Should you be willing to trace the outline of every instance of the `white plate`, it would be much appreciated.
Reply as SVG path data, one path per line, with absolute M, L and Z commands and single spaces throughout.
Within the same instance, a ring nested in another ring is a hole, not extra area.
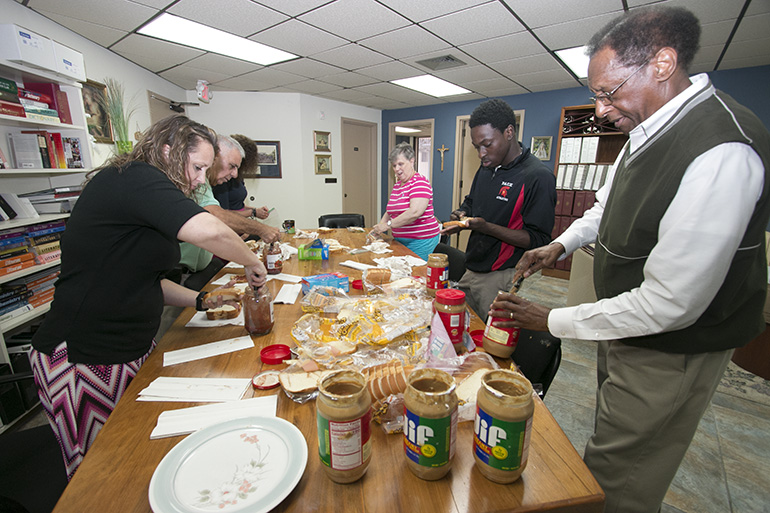
M 281 418 L 266 418 L 253 417 L 233 420 L 207 427 L 190 435 L 174 447 L 162 460 L 154 473 L 149 486 L 149 502 L 154 513 L 194 513 L 214 511 L 259 513 L 269 511 L 281 502 L 294 488 L 299 481 L 306 467 L 308 452 L 304 436 L 294 425 Z

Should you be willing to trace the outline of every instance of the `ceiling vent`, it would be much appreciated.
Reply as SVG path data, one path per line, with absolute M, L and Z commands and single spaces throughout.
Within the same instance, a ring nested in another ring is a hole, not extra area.
M 466 65 L 466 63 L 451 55 L 446 55 L 429 59 L 418 61 L 415 63 L 434 71 L 439 71 L 453 68 Z

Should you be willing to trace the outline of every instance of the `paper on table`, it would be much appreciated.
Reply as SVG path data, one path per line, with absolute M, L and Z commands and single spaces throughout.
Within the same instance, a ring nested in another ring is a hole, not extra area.
M 272 278 L 292 283 L 299 283 L 302 279 L 302 277 L 286 273 L 280 273 L 275 275 L 268 275 L 268 279 Z
M 251 378 L 230 379 L 226 378 L 194 378 L 172 377 L 158 377 L 147 387 L 140 392 L 137 401 L 203 402 L 214 402 L 237 401 L 242 397 L 247 388 L 251 383 Z
M 272 395 L 236 401 L 191 407 L 165 411 L 160 414 L 156 426 L 150 435 L 150 439 L 155 439 L 192 433 L 207 426 L 233 419 L 255 416 L 264 417 L 276 417 L 277 395 Z
M 372 268 L 376 267 L 376 266 L 368 264 L 357 262 L 350 260 L 346 260 L 348 261 L 341 262 L 339 265 L 353 268 L 361 271 Z
M 178 350 L 163 353 L 164 361 L 163 366 L 168 366 L 210 357 L 237 351 L 242 349 L 253 348 L 254 344 L 250 336 L 243 336 L 234 338 Z
M 185 326 L 188 327 L 219 327 L 227 325 L 232 325 L 245 326 L 243 311 L 241 310 L 236 318 L 229 319 L 209 320 L 207 317 L 205 312 L 196 312 L 190 320 Z
M 301 284 L 287 284 L 283 286 L 272 303 L 294 304 L 298 296 L 302 289 Z

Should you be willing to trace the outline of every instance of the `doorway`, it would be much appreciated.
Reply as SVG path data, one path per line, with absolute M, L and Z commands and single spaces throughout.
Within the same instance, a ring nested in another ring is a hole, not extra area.
M 149 108 L 150 118 L 150 124 L 152 125 L 164 118 L 181 113 L 186 115 L 186 110 L 184 106 L 178 106 L 182 109 L 181 112 L 175 111 L 170 108 L 172 104 L 171 100 L 157 93 L 147 90 Z
M 376 212 L 377 142 L 377 124 L 353 119 L 342 118 L 341 122 L 342 166 L 341 178 L 342 182 L 342 208 L 344 213 L 360 213 L 364 215 L 367 226 L 372 226 L 380 220 Z
M 389 124 L 389 143 L 386 155 L 398 144 L 402 142 L 407 142 L 413 147 L 416 156 L 415 163 L 415 169 L 432 183 L 433 136 L 434 120 L 432 119 L 393 122 Z M 388 164 L 388 197 L 393 187 L 395 180 L 391 167 Z
M 480 166 L 480 160 L 471 140 L 470 128 L 468 126 L 470 115 L 457 116 L 455 154 L 455 164 L 452 209 L 457 209 L 469 192 L 475 175 Z M 450 245 L 465 252 L 470 232 L 469 230 L 464 230 L 450 238 Z

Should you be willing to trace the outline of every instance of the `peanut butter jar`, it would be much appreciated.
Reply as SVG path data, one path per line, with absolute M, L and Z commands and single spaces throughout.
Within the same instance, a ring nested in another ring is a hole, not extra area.
M 331 480 L 337 483 L 352 483 L 361 478 L 367 471 L 371 458 L 371 400 L 366 384 L 366 379 L 360 372 L 349 370 L 342 370 L 328 374 L 319 385 L 319 394 L 316 401 L 317 415 L 317 427 L 319 455 L 324 471 Z
M 458 417 L 458 402 L 455 390 L 456 385 L 453 377 L 444 371 L 426 368 L 415 371 L 409 376 L 404 397 L 405 407 L 404 444 L 407 466 L 417 477 L 426 480 L 436 480 L 442 478 L 450 471 L 454 456 Z
M 497 483 L 510 483 L 519 479 L 527 464 L 534 406 L 532 385 L 523 375 L 509 370 L 493 370 L 482 376 L 482 384 L 477 395 L 477 401 L 474 425 L 474 459 L 479 471 L 488 479 Z

